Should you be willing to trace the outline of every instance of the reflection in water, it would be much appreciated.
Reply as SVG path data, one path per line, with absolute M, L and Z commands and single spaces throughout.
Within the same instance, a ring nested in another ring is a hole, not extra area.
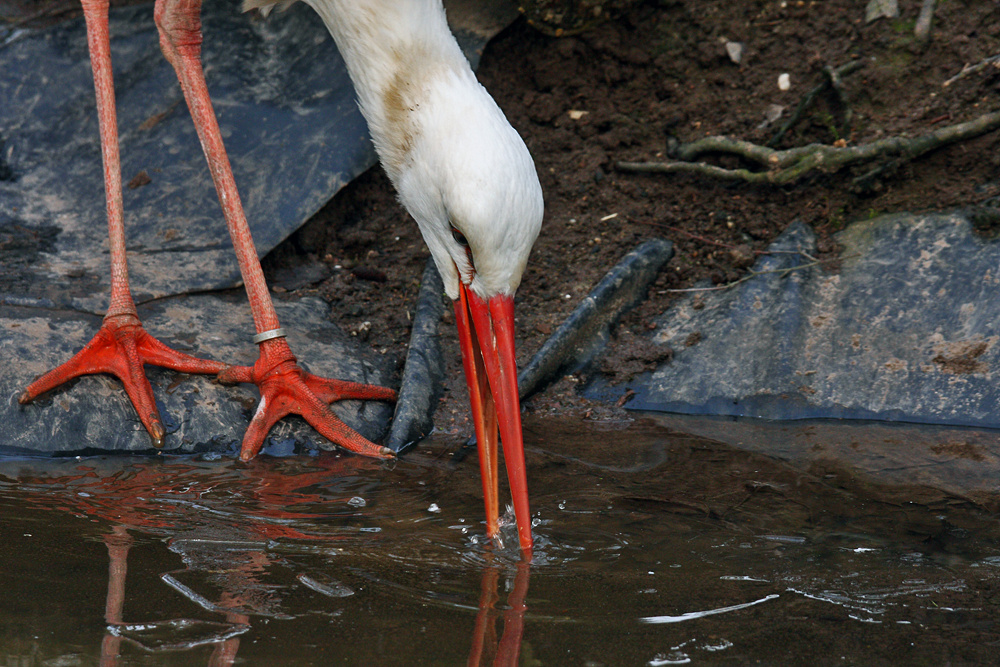
M 234 465 L 217 466 L 196 462 L 96 461 L 100 465 L 76 464 L 70 474 L 25 476 L 18 480 L 24 503 L 97 518 L 112 524 L 103 538 L 109 558 L 105 619 L 108 628 L 101 644 L 101 666 L 118 666 L 123 641 L 147 652 L 174 652 L 212 646 L 206 664 L 218 667 L 234 665 L 242 636 L 251 629 L 255 618 L 294 620 L 283 597 L 287 590 L 268 581 L 271 567 L 284 564 L 270 555 L 288 544 L 293 552 L 323 543 L 320 553 L 334 554 L 333 546 L 349 540 L 341 526 L 325 526 L 329 514 L 315 509 L 336 502 L 355 510 L 370 504 L 359 496 L 332 497 L 321 488 L 332 481 L 359 480 L 359 473 L 379 468 L 366 459 L 329 457 L 246 466 Z M 469 664 L 517 665 L 520 652 L 530 564 L 503 562 L 503 556 L 484 551 L 479 609 L 473 625 Z M 160 580 L 199 608 L 222 617 L 214 622 L 186 617 L 152 620 L 124 617 L 129 552 L 135 541 L 129 531 L 166 537 L 168 549 L 182 558 L 185 568 L 160 574 Z M 304 587 L 330 598 L 348 598 L 356 591 L 322 573 L 298 573 L 295 578 Z M 505 606 L 500 603 L 499 581 L 505 570 L 513 571 L 513 585 Z M 358 527 L 357 534 L 378 534 L 380 527 Z M 502 615 L 502 633 L 498 639 L 496 625 Z
M 161 576 L 170 586 L 206 610 L 224 614 L 225 623 L 200 622 L 189 619 L 177 619 L 147 623 L 123 620 L 123 612 L 125 598 L 128 554 L 132 539 L 124 525 L 118 524 L 104 539 L 109 555 L 108 588 L 105 609 L 105 618 L 108 628 L 101 645 L 100 663 L 102 667 L 115 667 L 119 664 L 120 644 L 124 639 L 147 651 L 176 651 L 208 644 L 214 646 L 207 663 L 210 667 L 229 667 L 234 664 L 240 644 L 239 636 L 250 630 L 252 608 L 256 615 L 277 615 L 268 601 L 261 605 L 261 586 L 254 575 L 270 564 L 265 553 L 245 552 L 236 556 L 236 564 L 229 563 L 226 575 L 233 588 L 223 590 L 218 603 L 211 602 L 179 582 L 169 573 Z M 483 569 L 479 609 L 474 626 L 468 665 L 492 664 L 501 667 L 517 666 L 520 652 L 530 565 L 520 561 L 515 568 L 514 582 L 503 616 L 503 632 L 498 640 L 496 631 L 501 567 L 487 567 Z M 354 593 L 348 589 L 320 584 L 302 574 L 297 578 L 310 588 L 335 597 L 346 597 Z
M 513 586 L 507 601 L 507 609 L 503 614 L 504 629 L 499 641 L 496 634 L 497 606 L 499 599 L 498 588 L 501 572 L 500 567 L 488 567 L 483 570 L 478 612 L 474 628 L 472 646 L 467 663 L 470 667 L 474 665 L 491 664 L 504 667 L 517 665 L 521 647 L 530 565 L 522 562 L 516 566 Z
M 504 548 L 489 544 L 478 515 L 481 499 L 475 460 L 452 463 L 460 442 L 432 441 L 391 465 L 350 456 L 267 458 L 250 465 L 195 458 L 91 458 L 75 460 L 0 459 L 0 650 L 18 665 L 127 664 L 185 665 L 472 664 L 679 664 L 828 662 L 831 654 L 855 663 L 987 663 L 1000 628 L 1000 522 L 980 505 L 927 485 L 882 484 L 852 470 L 849 460 L 814 461 L 801 466 L 701 438 L 633 425 L 627 430 L 528 421 L 525 427 L 537 543 L 531 566 L 520 562 L 513 529 Z M 870 462 L 875 443 L 858 442 Z
M 207 663 L 213 667 L 230 667 L 234 662 L 239 646 L 239 635 L 250 629 L 249 616 L 232 611 L 225 613 L 225 623 L 201 623 L 188 619 L 178 619 L 153 623 L 127 622 L 123 619 L 127 572 L 127 559 L 132 540 L 124 525 L 116 525 L 105 538 L 109 557 L 108 591 L 105 608 L 105 619 L 108 625 L 107 633 L 102 641 L 100 664 L 104 667 L 117 667 L 121 641 L 125 639 L 148 651 L 165 650 L 175 651 L 211 643 L 215 647 Z

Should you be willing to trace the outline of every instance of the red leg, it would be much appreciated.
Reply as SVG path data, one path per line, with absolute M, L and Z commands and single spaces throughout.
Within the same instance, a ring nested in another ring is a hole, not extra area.
M 45 392 L 81 375 L 110 372 L 121 380 L 155 446 L 162 446 L 165 433 L 143 365 L 148 363 L 190 373 L 217 373 L 225 367 L 224 363 L 198 359 L 172 350 L 143 330 L 129 289 L 122 209 L 121 178 L 118 137 L 108 31 L 108 0 L 82 0 L 88 35 L 88 43 L 94 77 L 104 170 L 111 259 L 111 296 L 109 308 L 99 331 L 85 347 L 67 362 L 38 378 L 26 388 L 19 398 L 19 403 L 26 404 Z
M 260 357 L 253 367 L 233 367 L 220 374 L 220 380 L 227 382 L 254 382 L 260 390 L 261 402 L 244 438 L 241 454 L 243 460 L 250 460 L 258 453 L 269 430 L 277 421 L 290 414 L 300 414 L 319 432 L 335 443 L 357 453 L 379 457 L 393 456 L 392 451 L 374 444 L 348 427 L 328 409 L 326 403 L 343 398 L 394 400 L 396 395 L 391 389 L 315 377 L 302 371 L 283 336 L 258 258 L 206 86 L 200 58 L 202 38 L 200 19 L 201 0 L 156 0 L 155 16 L 163 52 L 176 71 L 212 175 L 235 250 L 250 304 L 257 334 L 276 334 L 260 343 Z

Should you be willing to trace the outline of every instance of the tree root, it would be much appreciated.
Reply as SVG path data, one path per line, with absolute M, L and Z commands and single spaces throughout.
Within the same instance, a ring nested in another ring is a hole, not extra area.
M 978 72 L 990 66 L 1000 68 L 1000 54 L 995 55 L 984 59 L 974 65 L 966 65 L 959 73 L 942 83 L 942 87 L 948 87 L 956 81 L 961 79 L 967 76 Z
M 915 159 L 929 152 L 957 142 L 973 138 L 1000 128 L 1000 111 L 983 115 L 973 120 L 942 128 L 917 137 L 892 137 L 857 146 L 835 146 L 815 144 L 783 150 L 777 150 L 749 142 L 720 136 L 707 137 L 679 146 L 674 152 L 675 161 L 663 162 L 617 162 L 616 167 L 622 171 L 645 173 L 693 173 L 720 179 L 758 184 L 785 185 L 801 179 L 815 172 L 833 173 L 847 167 L 878 160 L 896 164 Z M 763 171 L 744 168 L 730 169 L 694 160 L 705 154 L 725 154 L 738 156 L 758 165 Z M 867 179 L 885 169 L 883 164 L 860 179 Z
M 660 290 L 660 293 L 690 293 L 720 291 L 730 289 L 756 277 L 769 274 L 781 274 L 782 278 L 793 272 L 859 256 L 856 253 L 842 257 L 836 257 L 828 259 L 816 259 L 805 253 L 796 251 L 789 251 L 790 254 L 799 254 L 811 260 L 795 266 L 757 271 L 748 269 L 745 275 L 734 281 L 725 284 L 708 287 L 696 287 Z
M 923 0 L 920 12 L 914 28 L 914 35 L 919 41 L 924 42 L 929 38 L 934 14 L 936 6 L 936 0 Z
M 849 129 L 852 115 L 850 109 L 845 100 L 842 78 L 862 68 L 866 63 L 862 60 L 855 60 L 835 69 L 828 67 L 823 68 L 824 77 L 823 81 L 811 90 L 803 97 L 790 117 L 767 143 L 767 147 L 775 147 L 786 133 L 801 119 L 805 112 L 815 101 L 817 97 L 829 89 L 832 89 L 844 111 L 843 126 L 843 134 L 846 135 Z

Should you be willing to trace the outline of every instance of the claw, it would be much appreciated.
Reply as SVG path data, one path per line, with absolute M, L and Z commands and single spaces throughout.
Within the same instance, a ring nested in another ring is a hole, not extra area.
M 227 381 L 242 377 L 257 385 L 261 394 L 260 403 L 247 429 L 241 448 L 240 459 L 245 462 L 252 460 L 259 452 L 267 435 L 276 422 L 291 414 L 299 414 L 320 434 L 335 444 L 355 453 L 376 458 L 391 458 L 395 456 L 392 450 L 373 443 L 348 426 L 329 409 L 328 404 L 334 401 L 348 399 L 395 401 L 397 392 L 388 388 L 320 377 L 307 373 L 299 367 L 286 341 L 282 338 L 264 341 L 260 344 L 261 356 L 253 367 L 229 367 L 219 376 Z
M 153 447 L 160 449 L 164 446 L 166 431 L 162 424 L 157 417 L 156 421 L 153 422 L 148 429 Z
M 171 349 L 148 333 L 134 314 L 106 317 L 101 327 L 88 344 L 68 361 L 36 379 L 23 391 L 18 400 L 22 405 L 30 403 L 39 396 L 71 380 L 84 375 L 107 373 L 115 376 L 120 380 L 149 435 L 153 446 L 160 449 L 164 444 L 166 431 L 163 425 L 143 366 L 147 363 L 183 372 L 214 374 L 226 368 L 224 363 L 194 357 Z

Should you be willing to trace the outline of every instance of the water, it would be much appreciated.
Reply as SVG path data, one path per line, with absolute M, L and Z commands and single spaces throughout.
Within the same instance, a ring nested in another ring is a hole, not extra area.
M 873 470 L 851 472 L 853 463 L 781 460 L 752 449 L 789 449 L 788 429 L 754 426 L 755 440 L 739 447 L 643 421 L 599 425 L 528 419 L 526 437 L 537 547 L 532 564 L 519 563 L 513 526 L 502 548 L 485 541 L 475 455 L 459 457 L 460 440 L 435 437 L 399 462 L 383 463 L 350 456 L 268 458 L 246 466 L 231 460 L 163 457 L 0 461 L 0 654 L 8 665 L 414 665 L 494 664 L 551 665 L 786 664 L 980 664 L 992 662 L 1000 633 L 1000 528 L 990 508 L 991 491 L 977 491 L 976 501 L 931 486 L 885 483 Z M 731 422 L 701 420 L 688 429 L 735 431 Z M 838 436 L 810 430 L 814 449 Z M 978 446 L 996 436 L 977 432 L 966 439 Z M 976 465 L 992 461 L 987 451 Z

